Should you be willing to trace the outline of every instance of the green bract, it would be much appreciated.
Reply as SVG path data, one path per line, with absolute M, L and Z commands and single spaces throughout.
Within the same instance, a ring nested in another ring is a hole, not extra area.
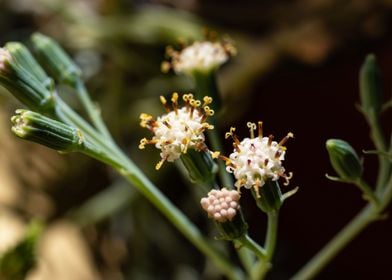
M 186 153 L 182 154 L 180 158 L 186 169 L 187 169 L 190 180 L 195 183 L 205 183 L 213 181 L 215 177 L 217 170 L 217 166 L 214 162 L 209 153 L 205 151 L 198 151 L 191 149 Z
M 360 179 L 363 171 L 362 165 L 357 154 L 351 145 L 347 142 L 343 140 L 337 139 L 329 139 L 326 143 L 326 147 L 330 157 L 330 161 L 334 169 L 341 179 L 352 182 Z
M 278 181 L 273 181 L 269 179 L 270 180 L 267 180 L 263 186 L 259 188 L 259 194 L 253 187 L 252 190 L 252 194 L 254 198 L 256 201 L 257 206 L 263 211 L 267 213 L 272 212 L 277 212 L 281 207 L 283 203 L 283 199 L 282 195 Z
M 234 240 L 242 237 L 246 235 L 247 234 L 248 226 L 243 217 L 242 212 L 238 208 L 237 213 L 233 219 L 234 220 L 223 222 L 215 222 L 220 232 L 221 236 L 221 238 L 228 240 Z

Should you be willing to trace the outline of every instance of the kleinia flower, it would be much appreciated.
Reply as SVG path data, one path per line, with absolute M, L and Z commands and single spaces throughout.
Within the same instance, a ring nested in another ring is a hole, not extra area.
M 170 62 L 164 62 L 162 65 L 163 71 L 168 71 L 171 67 L 177 74 L 181 73 L 191 75 L 195 71 L 205 72 L 217 69 L 228 60 L 231 56 L 235 54 L 235 48 L 229 42 L 219 41 L 214 42 L 208 41 L 198 42 L 200 41 L 195 41 L 195 42 L 179 51 L 177 51 L 170 47 L 167 48 L 167 52 Z
M 241 142 L 234 133 L 236 128 L 231 127 L 230 132 L 226 133 L 226 138 L 232 137 L 233 140 L 234 152 L 230 154 L 229 158 L 220 156 L 225 160 L 227 166 L 226 168 L 228 172 L 233 173 L 237 181 L 236 181 L 235 185 L 239 191 L 242 186 L 248 189 L 253 188 L 259 197 L 259 188 L 263 186 L 267 180 L 277 181 L 282 176 L 286 181 L 286 185 L 292 176 L 292 173 L 286 174 L 282 162 L 284 159 L 286 148 L 284 145 L 288 139 L 293 137 L 293 133 L 288 133 L 279 143 L 273 140 L 274 136 L 263 137 L 262 132 L 262 122 L 258 122 L 258 137 L 254 137 L 254 132 L 257 128 L 257 124 L 249 122 L 247 125 L 250 130 L 250 138 L 244 138 Z
M 213 190 L 209 192 L 207 197 L 202 198 L 200 202 L 203 209 L 207 212 L 209 217 L 219 222 L 223 223 L 227 221 L 231 221 L 236 215 L 240 207 L 239 204 L 240 195 L 238 191 L 234 190 L 227 190 L 225 187 L 220 190 Z
M 194 99 L 192 94 L 186 94 L 181 97 L 185 105 L 181 108 L 178 103 L 179 95 L 174 92 L 171 99 L 171 106 L 169 106 L 167 101 L 162 95 L 160 99 L 167 112 L 167 113 L 159 117 L 155 120 L 152 116 L 144 113 L 139 116 L 141 120 L 140 125 L 149 129 L 154 135 L 152 139 L 143 138 L 140 142 L 139 148 L 144 149 L 146 144 L 153 144 L 157 148 L 161 150 L 161 161 L 156 165 L 156 169 L 160 168 L 162 164 L 166 161 L 172 162 L 177 159 L 183 154 L 187 153 L 188 149 L 193 149 L 197 151 L 209 151 L 204 143 L 205 137 L 203 132 L 207 129 L 213 129 L 213 126 L 206 122 L 207 118 L 213 115 L 214 111 L 208 106 L 212 101 L 212 98 L 205 96 L 203 99 L 203 103 L 199 100 Z

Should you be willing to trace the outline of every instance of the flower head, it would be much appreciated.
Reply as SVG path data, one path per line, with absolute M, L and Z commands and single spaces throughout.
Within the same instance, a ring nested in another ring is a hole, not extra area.
M 194 99 L 192 94 L 186 94 L 181 97 L 184 102 L 184 106 L 180 107 L 178 102 L 179 96 L 177 93 L 173 93 L 171 100 L 171 108 L 166 99 L 162 96 L 160 97 L 161 101 L 167 112 L 167 113 L 159 117 L 155 120 L 152 116 L 144 113 L 139 116 L 141 120 L 140 125 L 149 129 L 154 135 L 152 139 L 143 138 L 140 142 L 139 148 L 143 150 L 146 144 L 154 144 L 156 148 L 161 150 L 161 156 L 162 160 L 156 165 L 156 169 L 160 168 L 164 161 L 172 162 L 177 159 L 183 154 L 187 153 L 187 149 L 193 149 L 198 151 L 207 150 L 205 143 L 204 144 L 205 137 L 203 132 L 207 129 L 211 129 L 214 127 L 206 122 L 207 118 L 215 113 L 208 105 L 212 102 L 212 98 L 206 96 L 203 99 L 203 103 L 199 100 Z
M 3 48 L 0 48 L 0 72 L 3 71 L 5 71 L 7 67 L 6 64 L 6 62 L 10 60 L 11 58 L 10 52 Z
M 170 47 L 167 48 L 167 54 L 170 58 L 170 62 L 165 62 L 162 64 L 164 72 L 172 68 L 177 73 L 191 74 L 195 71 L 202 71 L 200 72 L 210 71 L 218 68 L 228 60 L 235 52 L 234 47 L 229 42 L 221 41 L 223 42 L 217 41 L 214 42 L 210 41 L 196 41 L 179 51 L 177 51 Z
M 250 129 L 250 138 L 244 138 L 241 142 L 234 133 L 236 128 L 231 127 L 230 132 L 226 133 L 226 138 L 232 137 L 234 141 L 234 152 L 230 154 L 229 158 L 223 157 L 226 162 L 228 172 L 233 173 L 237 181 L 236 180 L 235 186 L 239 189 L 243 186 L 248 189 L 254 188 L 259 197 L 259 188 L 263 186 L 267 180 L 271 180 L 275 181 L 282 177 L 286 180 L 286 185 L 293 174 L 286 175 L 282 162 L 284 159 L 286 148 L 284 145 L 288 139 L 293 137 L 293 133 L 288 133 L 279 143 L 273 140 L 274 136 L 263 137 L 262 132 L 262 122 L 258 122 L 258 138 L 253 135 L 257 127 L 255 123 L 249 123 L 247 124 Z
M 231 221 L 236 215 L 239 208 L 240 208 L 239 203 L 240 195 L 238 191 L 234 190 L 227 190 L 225 187 L 220 190 L 213 190 L 208 193 L 208 197 L 202 198 L 200 202 L 203 209 L 207 212 L 209 217 L 217 221 L 222 223 L 227 221 Z

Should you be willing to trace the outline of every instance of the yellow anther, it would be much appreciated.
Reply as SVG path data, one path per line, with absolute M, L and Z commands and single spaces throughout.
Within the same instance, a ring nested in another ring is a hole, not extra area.
M 190 98 L 189 94 L 184 94 L 182 98 L 184 102 L 188 103 L 186 102 L 188 102 Z
M 171 64 L 169 62 L 165 61 L 161 63 L 161 72 L 166 73 L 164 74 L 168 73 L 171 68 Z
M 152 119 L 153 121 L 153 117 L 150 115 L 145 113 L 141 113 L 140 116 L 140 126 L 143 127 L 147 127 L 147 125 Z
M 211 156 L 214 160 L 215 159 L 219 158 L 220 154 L 220 152 L 218 151 L 214 151 L 216 152 L 211 152 Z
M 140 143 L 138 147 L 140 148 L 138 149 L 144 149 L 146 144 L 148 143 L 148 140 L 145 138 L 144 138 L 140 140 Z
M 157 164 L 156 163 L 155 169 L 158 170 L 160 169 L 165 161 L 165 159 L 160 160 Z
M 212 97 L 206 96 L 204 96 L 203 99 L 204 102 L 203 107 L 205 107 L 207 105 L 211 104 L 213 100 Z
M 194 106 L 196 107 L 200 107 L 201 105 L 201 101 L 199 100 L 194 100 Z
M 171 101 L 176 104 L 177 104 L 178 100 L 178 96 L 179 97 L 177 92 L 174 92 L 172 95 Z
M 165 97 L 164 96 L 160 96 L 160 100 L 163 105 L 166 105 L 167 103 L 167 101 Z

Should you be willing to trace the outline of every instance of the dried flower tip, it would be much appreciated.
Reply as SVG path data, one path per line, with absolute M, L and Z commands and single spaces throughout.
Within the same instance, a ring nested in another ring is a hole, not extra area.
M 227 190 L 225 187 L 220 190 L 213 190 L 209 192 L 207 197 L 201 199 L 200 203 L 201 203 L 203 209 L 207 212 L 209 217 L 221 223 L 223 223 L 227 221 L 231 221 L 235 216 L 240 206 L 239 205 L 240 194 L 235 190 Z
M 170 100 L 171 108 L 168 104 L 168 102 L 165 97 L 160 97 L 161 102 L 167 111 L 167 113 L 159 117 L 155 120 L 152 116 L 144 113 L 140 114 L 140 125 L 147 128 L 155 134 L 151 140 L 146 139 L 142 139 L 139 148 L 143 149 L 148 144 L 154 144 L 156 148 L 161 149 L 161 160 L 156 167 L 158 169 L 162 166 L 163 162 L 167 161 L 171 162 L 177 159 L 183 154 L 187 153 L 188 149 L 193 149 L 199 151 L 207 149 L 204 143 L 205 138 L 203 132 L 207 129 L 211 129 L 214 127 L 206 122 L 209 116 L 213 115 L 213 111 L 206 105 L 213 100 L 209 97 L 203 98 L 204 104 L 199 100 L 194 99 L 192 94 L 186 94 L 180 99 L 178 93 L 173 93 Z M 182 99 L 184 103 L 184 107 L 179 104 Z
M 234 53 L 234 47 L 228 42 L 221 41 L 223 42 L 216 41 L 216 42 L 207 41 L 199 42 L 197 41 L 179 51 L 174 50 L 172 47 L 167 48 L 167 54 L 170 59 L 170 63 L 169 66 L 167 61 L 162 64 L 162 69 L 165 70 L 171 68 L 177 73 L 191 74 L 195 71 L 202 71 L 202 72 L 214 70 L 218 68 L 228 60 Z
M 286 184 L 291 177 L 291 173 L 287 175 L 282 164 L 285 155 L 286 149 L 283 145 L 288 139 L 293 137 L 293 133 L 288 133 L 279 143 L 273 140 L 273 136 L 266 137 L 262 137 L 262 123 L 258 122 L 258 127 L 259 137 L 254 137 L 254 132 L 257 128 L 256 124 L 250 122 L 246 125 L 250 128 L 250 134 L 251 138 L 245 138 L 240 142 L 235 134 L 234 135 L 235 128 L 231 128 L 230 132 L 226 133 L 226 138 L 232 137 L 234 142 L 233 145 L 235 149 L 233 153 L 227 158 L 220 156 L 226 163 L 226 168 L 228 172 L 233 173 L 237 181 L 236 180 L 235 186 L 239 189 L 243 186 L 248 189 L 253 188 L 259 195 L 259 190 L 265 183 L 268 180 L 276 181 L 281 177 L 285 179 Z
M 9 61 L 11 59 L 11 55 L 10 55 L 9 51 L 3 48 L 0 48 L 0 73 L 7 70 L 6 62 Z

